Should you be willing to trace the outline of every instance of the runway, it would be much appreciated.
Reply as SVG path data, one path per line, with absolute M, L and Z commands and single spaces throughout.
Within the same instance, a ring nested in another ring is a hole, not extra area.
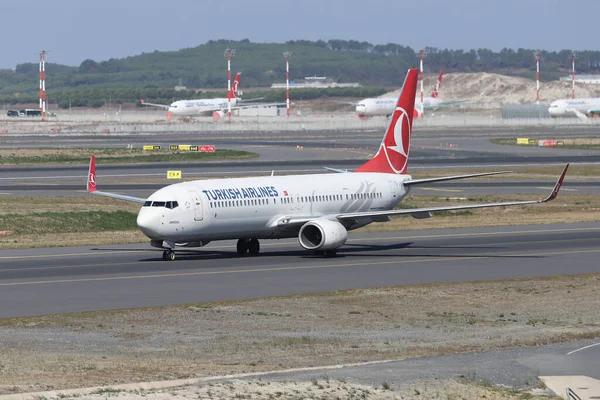
M 262 241 L 261 255 L 257 257 L 241 257 L 236 254 L 234 242 L 214 242 L 204 249 L 179 251 L 177 261 L 163 262 L 160 250 L 150 248 L 148 244 L 93 247 L 4 250 L 0 259 L 0 318 L 69 312 L 114 309 L 309 293 L 355 288 L 462 281 L 503 279 L 600 272 L 599 254 L 600 226 L 594 223 L 578 224 L 399 232 L 364 234 L 350 234 L 347 245 L 341 248 L 337 258 L 327 259 L 302 250 L 296 240 Z

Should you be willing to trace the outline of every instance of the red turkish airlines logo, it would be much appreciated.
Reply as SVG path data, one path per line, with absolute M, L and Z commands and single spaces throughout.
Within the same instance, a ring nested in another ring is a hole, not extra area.
M 236 80 L 235 79 L 232 85 L 232 90 L 235 94 L 237 91 L 238 85 L 238 81 Z
M 89 181 L 89 186 L 95 188 L 96 186 L 95 178 L 95 174 L 94 173 L 90 173 L 88 183 Z
M 391 144 L 389 135 L 385 140 L 383 148 L 389 165 L 394 172 L 398 174 L 404 173 L 407 165 L 409 148 L 411 133 L 410 119 L 405 109 L 401 107 L 397 107 L 395 111 L 399 111 L 399 117 L 394 121 L 393 134 L 393 145 Z

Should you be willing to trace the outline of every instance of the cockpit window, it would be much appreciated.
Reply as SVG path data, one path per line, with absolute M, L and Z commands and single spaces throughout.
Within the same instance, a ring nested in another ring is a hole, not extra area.
M 166 201 L 168 202 L 160 201 L 152 201 L 148 200 L 144 202 L 143 206 L 146 207 L 151 207 L 149 206 L 156 207 L 164 207 L 169 209 L 173 209 L 178 207 L 178 202 L 176 201 Z

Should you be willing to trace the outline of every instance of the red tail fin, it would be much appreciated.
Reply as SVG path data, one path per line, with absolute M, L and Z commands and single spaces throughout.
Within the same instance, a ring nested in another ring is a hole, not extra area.
M 435 85 L 431 95 L 432 98 L 438 98 L 439 94 L 439 90 L 442 82 L 443 70 L 441 70 L 437 80 L 436 85 Z
M 96 186 L 96 182 L 95 161 L 95 156 L 91 155 L 88 174 L 87 184 L 87 188 L 88 192 L 94 192 L 97 190 Z
M 409 69 L 405 79 L 404 84 L 389 126 L 383 139 L 377 154 L 370 160 L 354 172 L 375 172 L 386 173 L 405 174 L 407 170 L 413 119 L 418 76 L 418 69 Z
M 237 97 L 239 81 L 240 81 L 241 74 L 242 73 L 238 72 L 235 77 L 232 83 L 232 85 L 229 94 L 230 98 L 234 98 Z

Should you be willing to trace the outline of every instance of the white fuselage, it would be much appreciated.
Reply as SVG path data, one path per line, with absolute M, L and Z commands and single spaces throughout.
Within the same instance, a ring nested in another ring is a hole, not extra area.
M 365 116 L 369 117 L 374 116 L 389 116 L 394 112 L 397 101 L 397 98 L 368 98 L 360 101 L 356 107 L 356 113 L 360 116 Z M 424 109 L 434 109 L 440 106 L 442 102 L 439 98 L 428 97 L 424 97 L 423 103 L 422 105 Z M 420 96 L 417 96 L 415 103 L 415 110 L 420 111 L 421 109 L 421 101 Z
M 141 231 L 154 241 L 165 241 L 204 244 L 214 240 L 249 238 L 287 238 L 297 236 L 300 226 L 287 227 L 279 222 L 291 217 L 308 217 L 317 219 L 325 215 L 333 215 L 351 212 L 385 210 L 391 209 L 401 201 L 408 191 L 402 183 L 411 176 L 377 173 L 338 173 L 332 174 L 276 176 L 192 181 L 171 185 L 161 189 L 151 195 L 139 212 L 137 222 Z M 373 222 L 372 218 L 350 219 L 344 223 L 347 230 L 355 229 Z
M 588 117 L 592 112 L 600 113 L 600 98 L 578 98 L 574 99 L 561 99 L 553 101 L 549 106 L 548 111 L 551 117 L 573 117 L 578 116 L 577 113 L 583 114 Z
M 168 112 L 176 116 L 190 116 L 206 114 L 209 115 L 216 111 L 228 111 L 228 98 L 216 98 L 214 99 L 206 99 L 184 100 L 175 101 L 168 107 Z M 235 107 L 237 103 L 237 98 L 233 97 L 230 100 L 231 107 Z

